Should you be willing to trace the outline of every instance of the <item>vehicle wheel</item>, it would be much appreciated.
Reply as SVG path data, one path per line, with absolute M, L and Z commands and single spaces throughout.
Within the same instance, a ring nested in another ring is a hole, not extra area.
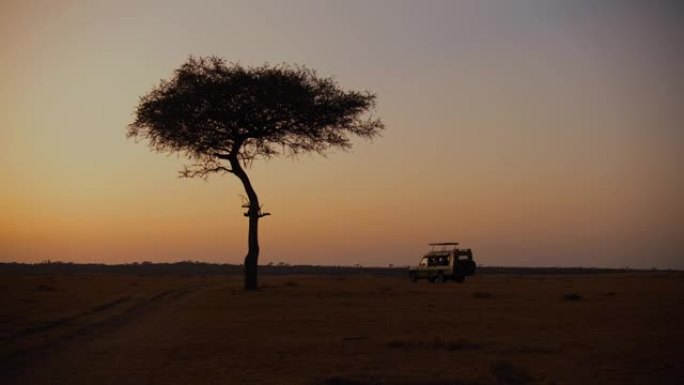
M 476 265 L 474 261 L 470 260 L 468 260 L 465 265 L 465 269 L 464 269 L 467 275 L 474 275 L 476 269 Z
M 444 277 L 441 273 L 439 274 L 434 278 L 434 282 L 439 283 L 443 283 L 444 281 Z
M 465 279 L 465 276 L 461 275 L 456 275 L 454 278 L 455 282 L 459 283 L 463 283 Z
M 417 280 L 417 275 L 414 273 L 410 273 L 409 276 L 410 281 L 414 283 L 417 282 L 418 278 Z

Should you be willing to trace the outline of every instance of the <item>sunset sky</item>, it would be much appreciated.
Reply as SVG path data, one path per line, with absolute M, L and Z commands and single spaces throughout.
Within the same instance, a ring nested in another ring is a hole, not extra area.
M 684 7 L 677 1 L 181 1 L 4 1 L 0 2 L 0 261 L 36 262 L 47 259 L 78 262 L 197 261 L 240 263 L 246 251 L 247 222 L 241 207 L 242 185 L 231 175 L 206 180 L 177 178 L 184 159 L 151 152 L 146 145 L 124 137 L 138 99 L 192 55 L 217 55 L 244 65 L 285 62 L 302 64 L 335 78 L 344 89 L 370 90 L 378 95 L 377 114 L 388 129 L 374 142 L 357 141 L 352 152 L 255 162 L 249 174 L 270 216 L 261 220 L 261 263 L 386 266 L 414 264 L 429 242 L 455 240 L 474 249 L 477 261 L 483 265 L 684 268 Z

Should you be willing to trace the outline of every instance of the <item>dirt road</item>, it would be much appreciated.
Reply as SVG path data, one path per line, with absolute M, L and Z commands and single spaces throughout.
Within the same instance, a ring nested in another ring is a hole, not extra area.
M 479 276 L 462 285 L 417 283 L 394 278 L 358 277 L 264 277 L 262 290 L 254 293 L 241 292 L 239 278 L 213 277 L 169 277 L 165 278 L 93 276 L 22 277 L 2 283 L 12 293 L 2 301 L 2 384 L 483 384 L 678 384 L 684 376 L 684 331 L 684 275 L 637 274 L 572 277 Z

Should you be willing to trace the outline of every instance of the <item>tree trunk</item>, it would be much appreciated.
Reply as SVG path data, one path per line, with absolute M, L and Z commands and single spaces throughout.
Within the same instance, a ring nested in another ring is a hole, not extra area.
M 230 160 L 232 171 L 241 181 L 245 189 L 248 199 L 247 212 L 244 214 L 249 218 L 248 241 L 248 251 L 244 261 L 244 289 L 247 291 L 257 290 L 258 286 L 257 274 L 259 251 L 260 253 L 258 238 L 258 223 L 261 216 L 259 201 L 257 195 L 252 186 L 247 174 L 241 166 L 239 160 L 235 157 Z
M 248 252 L 244 260 L 244 289 L 248 291 L 253 290 L 257 290 L 258 286 L 257 274 L 258 266 L 258 259 L 260 250 L 258 240 L 258 229 L 259 213 L 257 209 L 256 215 L 251 213 L 252 209 L 250 206 L 248 239 Z

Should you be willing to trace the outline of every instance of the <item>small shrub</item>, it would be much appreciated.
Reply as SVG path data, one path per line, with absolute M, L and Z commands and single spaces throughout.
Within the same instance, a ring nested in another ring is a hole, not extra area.
M 436 339 L 432 345 L 433 349 L 452 351 L 471 350 L 480 348 L 478 344 L 472 343 L 464 339 L 460 339 L 456 341 L 444 341 L 440 339 Z
M 37 287 L 38 292 L 39 291 L 53 291 L 57 290 L 55 287 L 47 285 L 42 284 Z
M 565 294 L 562 299 L 565 301 L 579 301 L 583 299 L 583 298 L 580 294 L 574 293 L 568 293 L 570 294 Z
M 460 339 L 456 341 L 445 341 L 437 338 L 432 342 L 424 341 L 420 341 L 416 343 L 402 340 L 393 340 L 385 344 L 386 347 L 391 348 L 411 348 L 418 347 L 424 349 L 454 351 L 471 350 L 480 348 L 480 345 L 471 342 L 464 339 Z
M 289 287 L 298 287 L 299 285 L 298 283 L 291 281 L 289 281 L 285 283 L 284 286 Z
M 349 379 L 338 377 L 331 377 L 326 379 L 325 379 L 323 383 L 325 385 L 364 385 L 369 384 L 366 382 L 358 381 L 353 379 Z
M 549 348 L 533 347 L 527 346 L 521 346 L 511 349 L 510 352 L 524 354 L 559 354 L 559 349 Z
M 529 384 L 533 379 L 527 370 L 523 368 L 517 367 L 506 361 L 496 361 L 490 368 L 490 372 L 496 379 L 498 384 L 507 385 L 522 385 Z
M 480 383 L 467 382 L 463 382 L 456 380 L 441 379 L 439 380 L 427 380 L 423 377 L 413 378 L 406 378 L 402 376 L 378 377 L 363 375 L 357 375 L 350 377 L 342 377 L 336 376 L 325 378 L 322 383 L 324 385 L 477 385 Z M 317 382 L 314 384 L 321 384 Z
M 494 296 L 491 293 L 487 292 L 475 292 L 471 295 L 475 298 L 480 299 L 490 299 Z
M 402 348 L 409 347 L 413 346 L 413 344 L 409 342 L 400 340 L 393 340 L 389 342 L 385 345 L 385 346 L 389 348 Z

